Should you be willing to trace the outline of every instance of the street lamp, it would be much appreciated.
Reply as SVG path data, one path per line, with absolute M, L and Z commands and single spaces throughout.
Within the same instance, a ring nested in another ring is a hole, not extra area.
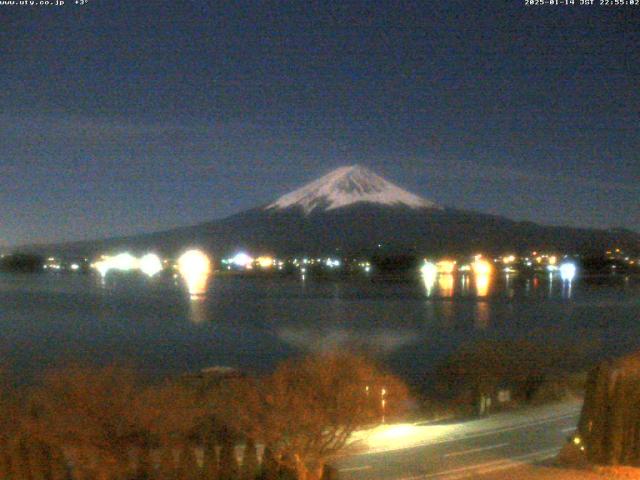
M 387 392 L 385 387 L 384 389 L 384 386 L 381 390 L 381 400 L 382 418 L 382 422 L 384 425 L 385 421 L 386 399 L 385 397 Z

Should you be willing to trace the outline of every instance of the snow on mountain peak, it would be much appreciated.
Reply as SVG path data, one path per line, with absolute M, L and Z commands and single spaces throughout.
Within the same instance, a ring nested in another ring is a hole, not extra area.
M 404 190 L 372 172 L 366 168 L 358 165 L 339 168 L 316 180 L 300 188 L 281 197 L 266 207 L 266 209 L 286 209 L 299 206 L 307 214 L 317 209 L 325 210 L 331 210 L 362 202 L 394 206 L 404 206 L 412 208 L 441 208 L 434 203 Z

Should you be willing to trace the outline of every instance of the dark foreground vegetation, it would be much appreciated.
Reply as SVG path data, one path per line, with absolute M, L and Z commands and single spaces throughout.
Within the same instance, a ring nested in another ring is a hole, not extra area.
M 586 457 L 592 463 L 608 465 L 640 465 L 640 352 L 614 361 L 605 361 L 601 363 L 590 372 L 586 386 L 585 399 L 578 429 L 578 436 L 573 444 L 580 446 Z
M 451 354 L 437 367 L 434 380 L 434 396 L 427 395 L 429 405 L 421 410 L 447 415 L 469 416 L 488 414 L 497 410 L 513 408 L 522 405 L 540 404 L 579 397 L 584 393 L 585 369 L 598 345 L 587 341 L 579 341 L 572 345 L 561 344 L 539 338 L 506 340 L 483 340 L 467 344 Z
M 17 388 L 6 381 L 0 389 L 0 479 L 17 480 L 209 480 L 309 480 L 332 478 L 335 474 L 328 465 L 338 456 L 358 447 L 348 444 L 353 431 L 378 425 L 383 417 L 390 423 L 404 414 L 409 403 L 408 388 L 366 356 L 332 352 L 290 360 L 279 365 L 273 373 L 257 378 L 223 370 L 214 370 L 153 383 L 144 381 L 133 368 L 118 366 L 99 367 L 73 366 L 45 372 L 36 384 Z M 581 394 L 585 376 L 569 373 L 593 349 L 588 343 L 572 349 L 525 340 L 484 341 L 467 345 L 454 353 L 438 368 L 432 396 L 422 395 L 418 402 L 420 419 L 483 414 L 518 405 L 558 400 Z M 586 404 L 595 405 L 590 418 L 603 418 L 613 398 L 629 396 L 629 390 L 614 390 L 604 385 Z M 590 385 L 612 376 L 610 369 L 605 373 L 592 374 Z M 617 416 L 607 422 L 606 432 L 625 420 Z M 635 404 L 626 406 L 621 412 L 630 412 Z M 604 429 L 595 423 L 593 432 Z
M 7 255 L 0 258 L 0 272 L 38 273 L 43 271 L 44 261 L 44 257 L 36 255 L 16 253 L 18 254 Z
M 210 480 L 297 479 L 308 480 L 332 477 L 331 470 L 324 466 L 345 449 L 353 430 L 379 423 L 383 414 L 391 419 L 402 410 L 407 400 L 407 389 L 401 381 L 383 371 L 363 356 L 335 353 L 328 353 L 284 362 L 270 375 L 259 378 L 205 374 L 168 380 L 157 385 L 142 382 L 133 369 L 116 366 L 93 368 L 74 366 L 47 372 L 35 386 L 16 389 L 5 382 L 0 399 L 0 478 L 11 480 L 137 480 L 150 479 Z

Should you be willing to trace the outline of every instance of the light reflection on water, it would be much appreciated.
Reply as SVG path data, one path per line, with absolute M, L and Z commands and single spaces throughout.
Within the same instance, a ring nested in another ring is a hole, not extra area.
M 469 295 L 471 291 L 470 288 L 470 276 L 467 274 L 463 275 L 462 275 L 460 282 L 461 282 L 461 287 L 462 295 L 465 296 Z
M 508 273 L 505 276 L 505 290 L 507 297 L 511 299 L 514 297 L 515 293 L 513 275 Z
M 305 351 L 319 351 L 346 348 L 363 349 L 369 351 L 375 351 L 387 353 L 395 351 L 404 346 L 417 342 L 420 337 L 419 332 L 404 331 L 397 331 L 390 328 L 384 328 L 374 329 L 363 336 L 361 331 L 339 326 L 331 328 L 318 328 L 286 326 L 278 329 L 277 336 L 284 342 Z
M 439 295 L 443 297 L 453 297 L 455 285 L 454 280 L 454 274 L 440 274 L 438 277 L 438 283 Z
M 437 273 L 434 274 L 432 271 L 422 272 L 422 278 L 425 290 L 428 297 L 432 295 L 436 282 L 437 277 Z
M 210 315 L 207 306 L 204 295 L 191 295 L 189 305 L 189 321 L 194 324 L 203 324 L 209 321 L 213 322 L 214 320 Z
M 484 330 L 488 328 L 490 324 L 490 307 L 488 301 L 477 301 L 476 304 L 476 308 L 475 327 L 480 330 Z
M 540 297 L 539 288 L 545 284 L 547 291 L 546 298 L 552 298 L 556 297 L 567 300 L 571 300 L 573 293 L 573 282 L 560 279 L 557 275 L 551 274 L 536 275 L 532 277 L 521 277 L 517 274 L 509 273 L 463 273 L 454 274 L 442 273 L 435 275 L 421 275 L 422 283 L 425 295 L 429 298 L 451 298 L 466 297 L 481 298 L 493 296 L 492 290 L 496 288 L 499 294 L 510 299 L 514 299 L 516 295 Z
M 580 338 L 593 339 L 603 350 L 617 354 L 640 345 L 640 279 L 561 282 L 558 277 L 551 283 L 546 275 L 532 278 L 517 274 L 508 276 L 497 272 L 486 278 L 455 274 L 439 274 L 431 286 L 419 277 L 357 279 L 342 281 L 308 278 L 303 284 L 298 277 L 264 278 L 216 277 L 215 282 L 210 281 L 204 294 L 192 300 L 181 280 L 168 277 L 149 279 L 112 276 L 102 288 L 98 279 L 83 275 L 42 275 L 20 276 L 0 275 L 0 357 L 35 369 L 62 355 L 85 355 L 97 359 L 120 357 L 142 362 L 151 369 L 183 370 L 219 364 L 255 369 L 266 368 L 290 354 L 320 349 L 362 347 L 383 353 L 396 368 L 412 376 L 429 369 L 459 344 L 479 339 L 525 336 L 537 331 L 540 338 L 571 343 Z
M 563 281 L 562 288 L 562 298 L 566 299 L 570 299 L 572 297 L 572 293 L 573 289 L 572 290 L 573 282 L 570 280 L 566 281 Z
M 475 275 L 476 293 L 477 297 L 486 297 L 489 293 L 489 289 L 491 281 L 491 274 L 481 274 Z

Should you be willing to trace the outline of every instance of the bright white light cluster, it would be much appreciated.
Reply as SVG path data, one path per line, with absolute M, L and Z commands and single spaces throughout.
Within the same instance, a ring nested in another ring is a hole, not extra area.
M 424 264 L 421 268 L 421 272 L 424 284 L 427 291 L 427 295 L 430 295 L 432 291 L 435 284 L 438 273 L 438 266 L 435 264 L 425 260 Z
M 139 259 L 139 269 L 145 274 L 150 277 L 151 277 L 163 270 L 162 262 L 158 256 L 152 253 L 150 253 L 145 255 Z
M 327 258 L 325 262 L 328 267 L 331 268 L 336 268 L 341 266 L 341 261 L 337 259 Z
M 211 263 L 209 257 L 203 252 L 195 249 L 186 251 L 178 260 L 178 269 L 186 284 L 190 295 L 193 299 L 206 293 L 208 279 L 211 272 Z
M 567 262 L 562 264 L 561 264 L 559 269 L 562 280 L 570 282 L 575 278 L 577 269 L 576 265 L 573 263 Z
M 263 269 L 269 269 L 273 267 L 276 263 L 275 259 L 272 257 L 267 255 L 263 255 L 255 259 L 255 264 L 256 262 L 257 266 Z
M 139 270 L 149 277 L 153 276 L 160 272 L 163 268 L 161 260 L 156 254 L 149 253 L 138 259 L 127 251 L 114 256 L 104 256 L 98 261 L 92 264 L 92 267 L 96 269 L 102 277 L 106 276 L 109 271 L 113 270 L 127 272 L 125 271 Z
M 244 252 L 240 252 L 233 257 L 227 260 L 228 262 L 236 266 L 246 268 L 254 262 L 254 258 Z
M 479 256 L 477 256 L 471 266 L 473 271 L 475 275 L 484 276 L 491 274 L 493 268 L 491 264 L 487 261 L 483 259 Z
M 421 268 L 421 272 L 424 278 L 433 279 L 435 282 L 435 279 L 438 273 L 438 267 L 434 264 L 426 260 Z
M 430 296 L 437 282 L 440 296 L 449 297 L 453 295 L 455 284 L 454 275 L 457 269 L 462 275 L 463 282 L 468 279 L 468 273 L 473 271 L 477 295 L 479 297 L 486 297 L 489 293 L 492 273 L 494 268 L 492 264 L 480 255 L 475 255 L 473 263 L 467 264 L 457 265 L 456 261 L 446 259 L 433 263 L 427 260 L 423 264 L 420 270 L 425 287 L 428 296 Z

